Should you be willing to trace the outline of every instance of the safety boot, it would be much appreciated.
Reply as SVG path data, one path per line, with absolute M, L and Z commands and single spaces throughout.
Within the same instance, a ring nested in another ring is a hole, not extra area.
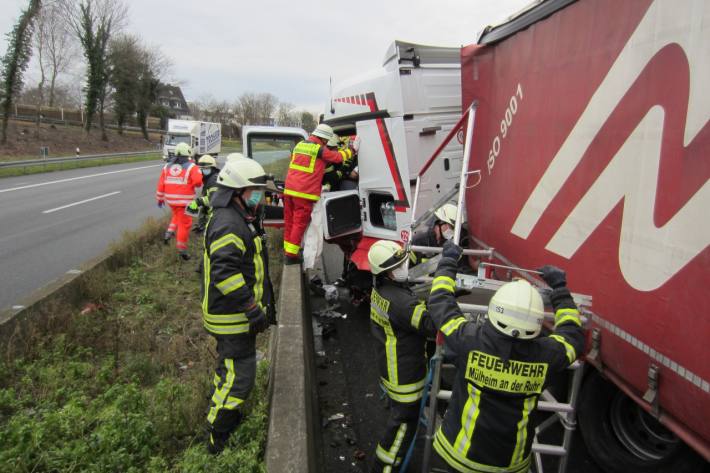
M 207 445 L 207 452 L 213 455 L 218 455 L 223 451 L 227 444 L 229 439 L 230 433 L 224 433 L 210 430 L 208 434 Z
M 179 250 L 179 255 L 182 260 L 186 261 L 190 260 L 191 257 L 188 251 L 189 250 Z
M 171 239 L 175 236 L 175 232 L 171 231 L 166 231 L 164 234 L 164 236 L 163 241 L 165 245 L 167 245 Z

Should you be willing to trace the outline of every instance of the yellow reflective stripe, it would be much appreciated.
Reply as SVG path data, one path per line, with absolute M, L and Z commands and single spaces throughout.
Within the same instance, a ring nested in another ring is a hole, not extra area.
M 563 308 L 556 311 L 555 316 L 555 327 L 565 322 L 571 321 L 581 327 L 581 321 L 579 318 L 579 311 L 576 309 L 567 308 Z
M 419 329 L 420 324 L 422 315 L 426 309 L 426 302 L 422 300 L 415 308 L 411 320 L 411 324 L 415 329 Z
M 224 404 L 224 408 L 226 409 L 233 410 L 235 409 L 245 401 L 237 397 L 229 396 L 225 402 Z
M 306 142 L 302 142 L 297 144 L 293 151 L 289 168 L 305 172 L 310 174 L 314 172 L 315 164 L 320 146 L 319 144 Z M 307 166 L 296 164 L 295 160 L 298 155 L 304 155 L 309 157 L 309 165 Z
M 217 314 L 203 313 L 203 318 L 206 322 L 210 323 L 227 325 L 225 324 L 244 324 L 249 323 L 245 313 L 221 314 Z
M 521 418 L 517 425 L 516 444 L 511 460 L 510 467 L 514 467 L 523 461 L 523 456 L 527 439 L 527 427 L 529 420 L 529 415 L 535 406 L 536 396 L 530 396 L 524 400 Z
M 215 373 L 213 380 L 213 385 L 216 387 L 214 388 L 218 388 L 220 383 L 221 383 L 221 378 Z
M 335 166 L 331 165 L 327 167 L 326 167 L 324 172 L 326 173 L 330 173 L 330 172 L 334 171 L 334 167 Z
M 433 447 L 446 462 L 450 466 L 459 472 L 466 473 L 474 472 L 487 473 L 522 473 L 528 471 L 530 464 L 531 456 L 528 456 L 520 465 L 513 469 L 506 467 L 498 467 L 477 463 L 459 454 L 450 444 L 446 438 L 441 428 L 439 428 L 435 435 Z
M 209 253 L 213 254 L 220 249 L 229 244 L 233 244 L 239 248 L 243 253 L 246 252 L 246 248 L 241 238 L 232 233 L 230 233 L 211 243 Z
M 563 345 L 565 349 L 567 358 L 568 358 L 570 364 L 576 360 L 577 356 L 575 348 L 570 344 L 560 335 L 553 334 L 549 336 L 551 339 L 555 340 Z
M 226 381 L 220 390 L 215 390 L 212 399 L 213 406 L 210 408 L 207 419 L 211 425 L 214 421 L 219 411 L 224 406 L 224 402 L 233 385 L 236 376 L 233 359 L 226 359 L 224 360 L 227 371 Z
M 454 293 L 455 291 L 455 281 L 451 277 L 445 276 L 439 276 L 433 279 L 431 292 L 441 289 Z
M 295 197 L 301 198 L 309 200 L 317 201 L 320 199 L 320 195 L 310 194 L 296 191 L 289 189 L 285 189 L 284 192 L 285 195 L 289 195 Z
M 254 297 L 257 303 L 261 303 L 264 290 L 264 264 L 262 256 L 262 240 L 260 236 L 254 238 L 255 250 L 254 262 L 255 272 Z
M 450 320 L 442 326 L 440 330 L 444 335 L 449 336 L 460 327 L 460 325 L 467 322 L 466 317 L 460 316 Z
M 394 465 L 397 460 L 397 455 L 405 437 L 407 429 L 407 423 L 401 423 L 398 429 L 390 451 L 385 450 L 380 444 L 377 445 L 376 454 L 381 461 L 389 465 Z
M 455 441 L 455 447 L 459 454 L 465 457 L 471 445 L 471 441 L 480 411 L 479 407 L 481 395 L 481 391 L 477 389 L 471 384 L 467 384 L 468 390 L 468 398 L 462 411 L 461 416 L 461 429 Z
M 379 378 L 385 390 L 390 398 L 396 401 L 404 403 L 410 403 L 421 399 L 426 381 L 425 378 L 415 383 L 403 385 L 399 385 L 393 384 L 383 378 Z
M 238 273 L 220 282 L 215 284 L 215 286 L 223 295 L 227 295 L 245 285 L 245 281 L 244 277 L 242 273 Z
M 283 246 L 284 250 L 289 253 L 296 254 L 300 251 L 300 246 L 289 242 L 285 240 L 284 239 Z
M 211 333 L 219 335 L 231 335 L 244 334 L 249 332 L 249 324 L 231 325 L 217 325 L 211 324 L 204 320 L 203 321 L 203 325 L 205 329 Z

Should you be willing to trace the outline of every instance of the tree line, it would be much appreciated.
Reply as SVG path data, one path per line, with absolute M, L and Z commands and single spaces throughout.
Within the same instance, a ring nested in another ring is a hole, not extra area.
M 81 94 L 84 110 L 84 129 L 89 134 L 97 123 L 103 140 L 107 140 L 104 117 L 107 110 L 114 112 L 120 134 L 129 118 L 135 116 L 145 138 L 149 139 L 147 127 L 148 115 L 159 116 L 165 123 L 168 113 L 157 101 L 160 84 L 172 67 L 171 61 L 158 48 L 148 46 L 139 36 L 124 31 L 128 20 L 128 9 L 124 0 L 29 0 L 28 5 L 21 13 L 8 37 L 8 48 L 0 63 L 0 114 L 2 119 L 0 143 L 4 144 L 7 139 L 7 126 L 13 103 L 23 92 L 24 74 L 34 53 L 39 71 L 39 81 L 36 87 L 24 90 L 24 98 L 37 105 L 36 133 L 39 134 L 42 106 L 56 107 L 58 101 L 64 104 L 71 100 L 71 92 L 58 82 L 58 77 L 69 69 L 82 55 L 85 69 Z M 221 122 L 228 134 L 236 134 L 241 125 L 276 124 L 287 126 L 301 126 L 312 131 L 316 123 L 315 117 L 309 112 L 295 110 L 292 104 L 281 102 L 271 93 L 243 93 L 234 103 L 209 99 L 190 103 L 193 119 Z

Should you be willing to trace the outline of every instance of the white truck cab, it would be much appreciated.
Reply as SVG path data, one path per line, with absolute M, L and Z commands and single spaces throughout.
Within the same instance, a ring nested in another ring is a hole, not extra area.
M 168 130 L 163 148 L 163 159 L 166 160 L 174 154 L 175 147 L 180 143 L 186 143 L 193 149 L 193 157 L 209 154 L 215 156 L 221 151 L 221 123 L 216 123 L 186 120 L 169 119 L 168 124 Z

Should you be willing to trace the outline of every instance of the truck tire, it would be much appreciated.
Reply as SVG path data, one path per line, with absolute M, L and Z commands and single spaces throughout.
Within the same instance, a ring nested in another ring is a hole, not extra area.
M 708 471 L 708 464 L 674 435 L 621 391 L 612 383 L 603 379 L 597 371 L 593 370 L 584 382 L 580 395 L 578 417 L 582 437 L 593 460 L 607 473 L 695 473 Z

